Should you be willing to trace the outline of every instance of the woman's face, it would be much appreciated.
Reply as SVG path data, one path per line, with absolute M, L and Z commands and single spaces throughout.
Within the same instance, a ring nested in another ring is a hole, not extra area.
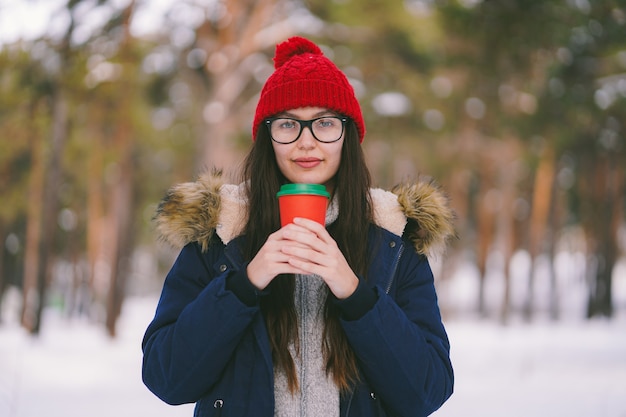
M 274 149 L 278 166 L 283 175 L 292 183 L 301 183 L 324 184 L 330 193 L 333 189 L 333 179 L 338 170 L 341 160 L 341 154 L 345 133 L 341 136 L 340 140 L 330 143 L 322 143 L 315 139 L 309 128 L 304 128 L 300 136 L 294 143 L 282 144 L 272 141 L 272 145 Z M 305 107 L 286 111 L 277 116 L 304 120 L 308 120 L 324 116 L 336 116 L 336 114 L 326 109 L 317 107 Z

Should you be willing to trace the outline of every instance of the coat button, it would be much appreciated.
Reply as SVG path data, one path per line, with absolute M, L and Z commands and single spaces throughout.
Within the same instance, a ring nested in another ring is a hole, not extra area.
M 227 265 L 223 264 L 219 267 L 220 272 L 225 272 L 227 269 Z
M 373 392 L 371 392 L 370 395 L 373 400 L 376 400 L 376 394 Z
M 396 243 L 397 242 L 393 241 L 389 243 L 389 245 L 391 248 L 395 248 L 396 244 Z

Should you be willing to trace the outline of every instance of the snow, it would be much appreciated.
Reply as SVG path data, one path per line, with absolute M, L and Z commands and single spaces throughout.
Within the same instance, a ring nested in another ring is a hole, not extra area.
M 597 320 L 586 322 L 547 322 L 531 324 L 519 323 L 503 326 L 490 322 L 450 322 L 447 326 L 452 348 L 451 353 L 456 379 L 455 392 L 451 398 L 435 415 L 439 417 L 456 416 L 504 417 L 553 416 L 584 417 L 626 417 L 626 322 L 623 318 L 611 321 Z
M 145 329 L 152 317 L 157 301 L 155 297 L 130 299 L 125 303 L 122 316 L 119 322 L 119 335 L 114 340 L 107 336 L 103 326 L 76 319 L 71 320 L 59 316 L 53 311 L 47 311 L 40 338 L 32 338 L 14 324 L 0 326 L 0 416 L 5 417 L 78 417 L 145 416 L 179 416 L 192 417 L 193 405 L 173 407 L 162 402 L 146 389 L 141 380 L 141 340 Z
M 455 319 L 446 322 L 452 346 L 452 357 L 456 378 L 455 392 L 450 400 L 434 415 L 438 417 L 455 416 L 474 417 L 558 416 L 579 417 L 626 417 L 626 317 L 618 317 L 612 320 L 566 320 L 559 322 L 542 321 L 531 324 L 516 321 L 504 327 L 491 321 Z M 141 337 L 153 314 L 157 299 L 153 297 L 135 297 L 127 300 L 119 324 L 119 336 L 113 340 L 108 337 L 102 327 L 82 320 L 62 318 L 53 310 L 46 310 L 43 332 L 38 339 L 30 337 L 10 319 L 0 326 L 0 417 L 33 417 L 43 415 L 50 417 L 101 417 L 143 415 L 167 417 L 193 416 L 193 405 L 169 406 L 153 396 L 141 382 Z

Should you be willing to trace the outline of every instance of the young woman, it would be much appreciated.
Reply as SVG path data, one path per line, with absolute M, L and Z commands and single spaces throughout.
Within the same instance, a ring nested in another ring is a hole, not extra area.
M 370 177 L 360 144 L 366 134 L 360 107 L 344 74 L 311 42 L 298 36 L 276 46 L 275 69 L 262 90 L 253 125 L 253 145 L 245 163 L 241 185 L 223 184 L 218 173 L 205 175 L 196 182 L 177 185 L 170 190 L 157 211 L 156 221 L 163 238 L 182 250 L 166 279 L 154 319 L 143 339 L 143 380 L 150 390 L 169 404 L 196 403 L 195 416 L 285 417 L 340 416 L 427 416 L 440 407 L 453 392 L 453 372 L 449 357 L 449 342 L 441 319 L 427 255 L 430 249 L 444 242 L 452 233 L 452 214 L 444 197 L 431 183 L 398 186 L 393 193 L 370 187 Z M 325 226 L 301 217 L 281 228 L 276 194 L 283 183 L 323 183 L 331 195 Z

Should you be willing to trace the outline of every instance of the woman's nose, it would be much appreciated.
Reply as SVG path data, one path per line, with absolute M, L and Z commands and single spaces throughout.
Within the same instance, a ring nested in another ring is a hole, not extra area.
M 316 143 L 317 142 L 310 129 L 308 126 L 303 128 L 300 138 L 298 139 L 298 143 L 299 147 L 303 148 L 307 148 L 314 147 Z

